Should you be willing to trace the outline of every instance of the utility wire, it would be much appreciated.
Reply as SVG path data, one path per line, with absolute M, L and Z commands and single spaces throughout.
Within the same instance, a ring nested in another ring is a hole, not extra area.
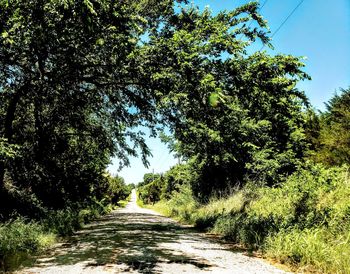
M 269 0 L 265 0 L 265 2 L 261 5 L 263 6 L 259 7 L 258 11 L 261 11 L 265 5 L 268 1 Z
M 273 38 L 279 31 L 290 18 L 301 5 L 305 0 L 301 0 L 299 3 L 286 18 L 274 32 L 270 38 Z M 264 44 L 260 50 L 261 51 L 265 46 Z
M 261 5 L 263 6 L 259 7 L 258 11 L 261 11 L 265 5 L 268 1 L 269 0 L 265 0 L 265 2 Z M 248 24 L 248 28 L 251 26 L 254 21 L 251 21 L 249 25 Z
M 268 1 L 269 0 L 265 0 L 261 6 L 259 7 L 258 11 L 261 11 Z M 248 30 L 252 24 L 254 21 L 250 21 L 249 25 L 248 26 Z M 244 35 L 245 34 L 242 34 L 239 39 L 240 41 Z

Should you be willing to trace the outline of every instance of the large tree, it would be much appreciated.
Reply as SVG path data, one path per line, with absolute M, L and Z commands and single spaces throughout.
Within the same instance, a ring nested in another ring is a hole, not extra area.
M 341 89 L 339 94 L 335 94 L 326 105 L 326 111 L 320 114 L 320 128 L 315 157 L 317 161 L 323 162 L 328 165 L 335 165 L 350 164 L 350 88 L 345 89 Z
M 156 73 L 149 70 L 151 79 L 159 86 L 159 91 L 166 85 L 171 87 L 170 92 L 161 98 L 158 104 L 163 112 L 163 116 L 173 135 L 175 142 L 173 148 L 185 159 L 191 159 L 199 173 L 198 179 L 194 183 L 195 193 L 203 197 L 215 191 L 242 184 L 248 175 L 254 181 L 262 181 L 270 185 L 276 184 L 285 176 L 293 172 L 303 156 L 306 145 L 304 133 L 304 119 L 301 112 L 307 105 L 307 100 L 303 92 L 296 88 L 297 81 L 309 78 L 302 70 L 303 64 L 301 58 L 285 55 L 269 56 L 263 52 L 247 54 L 248 46 L 258 39 L 264 43 L 268 43 L 266 23 L 258 13 L 258 3 L 249 3 L 230 12 L 222 12 L 213 16 L 208 8 L 202 12 L 196 7 L 187 8 L 169 20 L 160 31 L 150 34 L 152 48 L 148 48 L 148 54 L 155 57 L 154 62 L 161 64 Z M 259 27 L 249 28 L 250 24 L 245 23 L 254 19 Z M 161 53 L 152 54 L 161 48 Z
M 123 165 L 128 163 L 128 155 L 136 155 L 136 148 L 140 147 L 144 162 L 149 152 L 143 141 L 142 133 L 131 129 L 143 123 L 152 126 L 155 120 L 154 94 L 142 75 L 146 68 L 139 53 L 142 47 L 142 36 L 151 28 L 157 29 L 159 24 L 174 13 L 172 1 L 135 1 L 81 0 L 77 1 L 65 0 L 36 0 L 32 1 L 10 0 L 0 0 L 0 137 L 6 139 L 7 143 L 20 145 L 19 156 L 14 160 L 0 158 L 0 188 L 3 189 L 5 173 L 12 185 L 30 190 L 52 206 L 61 205 L 67 200 L 82 199 L 88 195 L 101 178 L 103 170 L 109 162 L 111 156 L 117 156 Z
M 198 184 L 210 190 L 234 184 L 247 174 L 264 174 L 272 182 L 280 171 L 291 172 L 295 164 L 294 158 L 300 158 L 303 145 L 302 121 L 298 117 L 304 98 L 302 93 L 295 89 L 296 80 L 307 77 L 300 69 L 302 65 L 299 59 L 291 56 L 268 56 L 262 53 L 247 56 L 247 47 L 258 39 L 268 44 L 267 24 L 258 13 L 258 2 L 251 2 L 234 10 L 212 15 L 208 9 L 201 11 L 193 5 L 185 6 L 181 0 L 179 9 L 174 9 L 174 1 L 50 0 L 0 0 L 0 113 L 0 137 L 10 144 L 20 145 L 18 156 L 13 160 L 0 158 L 0 188 L 4 186 L 4 176 L 14 186 L 33 192 L 49 206 L 64 205 L 67 200 L 81 200 L 99 191 L 103 171 L 112 155 L 118 157 L 123 165 L 128 163 L 128 155 L 136 155 L 136 149 L 140 147 L 145 164 L 149 151 L 144 142 L 142 134 L 134 129 L 142 124 L 153 129 L 160 124 L 168 125 L 178 143 L 179 151 L 185 158 L 194 158 L 201 175 Z M 249 23 L 253 19 L 258 27 Z

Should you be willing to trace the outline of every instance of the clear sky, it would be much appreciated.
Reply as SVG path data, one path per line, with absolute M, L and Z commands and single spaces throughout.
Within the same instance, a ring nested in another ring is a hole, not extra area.
M 275 48 L 274 50 L 266 49 L 271 54 L 281 53 L 307 57 L 305 71 L 312 77 L 311 81 L 299 83 L 299 88 L 304 90 L 311 103 L 316 109 L 324 110 L 324 102 L 328 101 L 339 88 L 346 88 L 350 86 L 350 0 L 305 0 L 273 38 L 272 43 Z M 164 172 L 177 162 L 170 154 L 166 146 L 157 139 L 148 139 L 147 142 L 153 153 L 153 158 L 150 158 L 150 169 L 143 167 L 141 160 L 136 158 L 131 158 L 131 166 L 122 170 L 119 175 L 125 178 L 127 183 L 136 183 L 142 180 L 143 174 L 147 172 Z M 302 0 L 260 0 L 261 4 L 265 4 L 260 12 L 268 22 L 272 34 L 276 30 L 293 10 Z M 248 2 L 247 0 L 198 0 L 193 2 L 202 9 L 207 5 L 216 13 L 221 10 L 229 10 Z M 117 174 L 117 165 L 113 163 L 109 168 L 110 173 Z M 257 44 L 254 49 L 260 49 L 261 45 Z

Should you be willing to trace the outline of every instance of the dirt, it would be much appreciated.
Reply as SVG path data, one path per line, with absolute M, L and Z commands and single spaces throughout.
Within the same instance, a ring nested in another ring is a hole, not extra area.
M 230 244 L 226 244 L 213 237 L 209 237 L 203 233 L 200 233 L 191 227 L 181 225 L 171 219 L 162 216 L 153 211 L 138 207 L 136 203 L 136 195 L 134 191 L 131 200 L 125 208 L 117 210 L 86 226 L 65 242 L 58 245 L 43 256 L 37 257 L 31 267 L 24 268 L 16 273 L 141 273 L 240 273 L 288 273 L 271 265 L 259 258 L 248 256 L 235 248 Z

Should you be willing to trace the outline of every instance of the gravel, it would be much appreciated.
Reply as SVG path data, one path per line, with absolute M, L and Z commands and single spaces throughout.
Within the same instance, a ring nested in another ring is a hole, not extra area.
M 221 242 L 219 239 L 198 232 L 191 227 L 182 225 L 153 211 L 136 206 L 136 195 L 134 191 L 131 201 L 125 208 L 114 211 L 95 222 L 91 223 L 73 235 L 70 239 L 57 245 L 44 256 L 35 258 L 31 266 L 21 269 L 18 273 L 129 273 L 222 273 L 238 274 L 249 273 L 288 273 L 273 266 L 259 258 L 248 256 L 234 248 L 231 244 Z

